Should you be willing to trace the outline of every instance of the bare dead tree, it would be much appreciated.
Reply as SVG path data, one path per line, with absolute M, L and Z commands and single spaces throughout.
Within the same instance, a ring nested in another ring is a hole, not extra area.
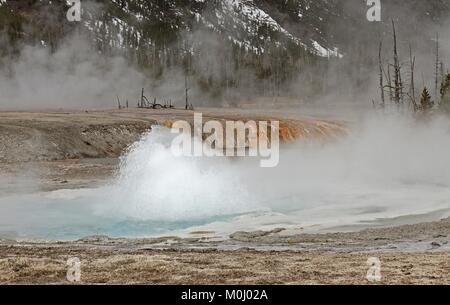
M 122 108 L 119 96 L 117 96 L 118 108 L 120 111 Z
M 438 98 L 439 79 L 439 68 L 440 64 L 439 55 L 439 33 L 436 33 L 436 39 L 435 58 L 435 93 L 436 101 L 439 97 Z
M 399 75 L 398 73 L 399 79 L 399 90 L 400 102 L 403 103 L 404 101 L 404 87 L 403 83 L 401 70 L 401 66 L 399 65 L 398 69 L 399 71 Z
M 189 93 L 190 89 L 188 86 L 188 78 L 190 71 L 190 52 L 188 48 L 188 44 L 186 40 L 185 43 L 185 48 L 186 60 L 185 79 L 185 110 L 189 110 Z
M 391 71 L 391 65 L 392 64 L 388 63 L 388 67 L 387 71 L 388 85 L 389 93 L 390 101 L 393 102 L 394 98 L 392 82 Z
M 144 93 L 144 88 L 142 88 L 141 94 L 141 98 L 139 108 L 144 108 L 144 96 L 145 98 Z
M 402 98 L 401 96 L 402 92 L 401 75 L 401 70 L 399 60 L 397 45 L 397 40 L 395 24 L 393 20 L 392 21 L 393 32 L 394 44 L 394 100 L 396 104 L 400 104 Z
M 152 105 L 149 101 L 147 97 L 145 96 L 144 92 L 144 88 L 142 88 L 141 95 L 141 99 L 140 103 L 139 108 L 151 108 L 151 104 Z
M 385 101 L 384 84 L 383 73 L 382 54 L 382 41 L 380 41 L 379 46 L 379 68 L 380 86 L 381 97 L 382 107 L 386 106 L 385 105 Z
M 415 56 L 413 57 L 412 53 L 412 49 L 411 45 L 409 46 L 410 52 L 410 59 L 411 75 L 410 94 L 410 98 L 412 106 L 415 112 L 416 110 L 417 112 L 417 106 L 415 92 L 415 76 L 414 72 L 415 68 L 415 60 L 416 60 Z
M 155 97 L 152 104 L 151 103 L 150 108 L 155 109 L 165 108 L 164 107 L 162 104 L 158 103 L 157 102 L 157 98 Z
M 186 73 L 185 78 L 185 110 L 188 110 L 189 108 L 189 92 L 190 88 L 188 86 L 188 78 Z

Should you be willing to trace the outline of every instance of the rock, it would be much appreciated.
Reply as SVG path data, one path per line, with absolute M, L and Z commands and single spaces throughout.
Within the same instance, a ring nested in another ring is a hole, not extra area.
M 242 231 L 236 232 L 230 235 L 230 239 L 236 240 L 239 241 L 249 241 L 266 237 L 272 234 L 276 234 L 281 232 L 285 230 L 284 228 L 278 228 L 271 231 L 262 231 L 246 232 Z
M 432 242 L 431 245 L 433 248 L 437 248 L 441 247 L 441 244 L 437 242 Z

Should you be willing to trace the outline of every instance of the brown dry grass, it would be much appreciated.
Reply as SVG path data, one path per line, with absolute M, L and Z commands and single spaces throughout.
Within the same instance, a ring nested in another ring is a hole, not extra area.
M 368 268 L 366 264 L 367 259 L 372 256 L 380 257 L 382 264 L 382 280 L 379 284 L 450 284 L 450 253 L 394 253 L 360 254 L 271 252 L 241 251 L 161 251 L 153 250 L 142 253 L 118 253 L 96 250 L 69 251 L 46 248 L 37 251 L 21 248 L 10 248 L 11 252 L 2 246 L 0 260 L 0 284 L 9 284 L 17 283 L 34 284 L 66 283 L 67 259 L 74 256 L 81 258 L 82 284 L 136 284 L 140 283 L 153 284 L 370 284 L 366 278 Z

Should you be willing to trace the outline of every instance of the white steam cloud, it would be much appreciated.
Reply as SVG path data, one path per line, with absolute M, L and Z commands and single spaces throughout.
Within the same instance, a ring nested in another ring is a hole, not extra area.
M 273 169 L 259 168 L 257 159 L 189 158 L 176 158 L 170 154 L 171 133 L 159 127 L 133 146 L 123 158 L 117 177 L 109 185 L 98 189 L 62 191 L 36 195 L 20 195 L 0 197 L 0 232 L 18 232 L 19 236 L 33 235 L 63 238 L 99 234 L 126 236 L 166 234 L 173 230 L 192 229 L 210 230 L 224 234 L 241 230 L 258 230 L 279 227 L 318 230 L 345 225 L 365 224 L 372 225 L 379 219 L 389 219 L 401 216 L 434 213 L 435 217 L 450 216 L 450 119 L 438 118 L 431 121 L 422 121 L 398 115 L 374 115 L 353 126 L 348 136 L 329 143 L 306 141 L 282 147 L 279 166 Z M 421 221 L 421 216 L 414 221 Z
M 140 90 L 145 83 L 145 77 L 135 69 L 131 68 L 122 57 L 105 57 L 93 50 L 85 39 L 79 36 L 73 36 L 52 54 L 48 48 L 36 46 L 27 46 L 22 49 L 19 57 L 8 62 L 0 71 L 0 106 L 2 110 L 60 108 L 66 108 L 73 109 L 87 107 L 117 107 L 117 95 L 121 98 L 123 105 L 126 98 L 134 106 L 137 102 Z

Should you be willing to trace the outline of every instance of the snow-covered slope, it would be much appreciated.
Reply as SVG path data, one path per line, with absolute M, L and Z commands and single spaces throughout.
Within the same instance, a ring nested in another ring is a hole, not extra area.
M 87 5 L 84 14 L 83 25 L 91 31 L 109 40 L 109 45 L 117 47 L 137 47 L 147 44 L 160 43 L 159 39 L 165 39 L 161 35 L 166 35 L 166 43 L 170 43 L 172 38 L 179 36 L 184 31 L 193 31 L 206 28 L 232 43 L 244 48 L 248 51 L 261 54 L 265 52 L 265 48 L 271 43 L 282 47 L 289 43 L 321 57 L 338 56 L 338 52 L 335 46 L 326 43 L 325 39 L 318 34 L 314 40 L 306 35 L 302 37 L 302 31 L 292 32 L 271 16 L 270 7 L 267 3 L 261 3 L 251 0 L 224 0 L 220 1 L 208 0 L 200 0 L 178 1 L 174 0 L 162 1 L 128 0 L 111 0 L 100 6 Z M 309 13 L 310 5 L 299 0 L 297 16 L 299 20 L 305 17 Z M 309 27 L 318 32 L 318 27 L 311 24 L 300 27 Z M 319 18 L 318 22 L 324 21 Z
M 69 23 L 65 17 L 71 1 L 65 0 L 0 0 L 0 60 L 5 55 L 16 55 L 24 44 L 40 44 L 55 50 L 72 34 L 81 32 L 100 54 L 122 56 L 131 65 L 138 67 L 158 80 L 169 79 L 184 84 L 185 76 L 191 77 L 198 90 L 208 92 L 214 99 L 226 93 L 251 91 L 263 95 L 278 95 L 302 83 L 302 95 L 315 94 L 324 90 L 323 80 L 329 69 L 329 63 L 338 59 L 340 77 L 346 73 L 349 78 L 358 80 L 357 86 L 368 82 L 360 78 L 369 78 L 369 68 L 375 65 L 379 41 L 391 41 L 391 19 L 397 22 L 402 52 L 411 42 L 413 46 L 430 40 L 430 32 L 434 34 L 450 15 L 450 0 L 382 0 L 382 23 L 370 23 L 366 17 L 368 7 L 366 0 L 103 0 L 82 0 L 82 20 L 78 23 Z M 337 81 L 331 80 L 327 86 L 333 86 Z M 182 79 L 175 80 L 175 76 L 183 74 Z
M 175 43 L 187 32 L 191 32 L 201 29 L 206 29 L 218 35 L 221 40 L 226 40 L 251 52 L 263 54 L 269 46 L 288 48 L 294 47 L 305 50 L 321 57 L 334 57 L 346 52 L 342 49 L 346 41 L 357 32 L 370 26 L 365 17 L 367 6 L 366 0 L 154 0 L 82 0 L 83 12 L 81 25 L 88 31 L 92 32 L 103 46 L 123 48 L 151 48 L 156 46 L 166 48 Z M 403 20 L 405 24 L 422 16 L 435 20 L 445 17 L 450 8 L 450 0 L 385 0 L 383 4 L 383 17 L 388 23 L 392 17 L 389 12 L 407 12 L 410 6 L 417 15 Z M 10 6 L 19 14 L 26 10 L 26 18 L 35 19 L 26 7 L 48 11 L 48 6 L 57 6 L 64 7 L 58 16 L 49 17 L 52 21 L 64 22 L 64 11 L 70 2 L 66 0 L 0 0 L 1 7 Z

